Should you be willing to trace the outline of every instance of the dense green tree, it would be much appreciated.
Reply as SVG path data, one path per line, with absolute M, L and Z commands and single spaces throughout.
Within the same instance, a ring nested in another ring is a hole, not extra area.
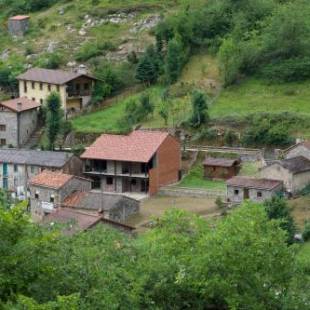
M 199 91 L 194 91 L 194 92 L 192 96 L 192 114 L 190 120 L 190 125 L 195 128 L 196 128 L 207 122 L 209 118 L 207 110 L 208 110 L 207 98 L 205 94 Z
M 53 150 L 54 148 L 57 137 L 60 133 L 61 127 L 63 120 L 63 112 L 61 108 L 61 99 L 59 94 L 55 92 L 52 92 L 48 97 L 46 101 L 47 108 L 46 125 L 46 130 L 48 141 L 48 146 L 50 150 Z
M 281 220 L 280 227 L 287 232 L 287 239 L 289 243 L 293 242 L 296 229 L 293 218 L 290 212 L 287 202 L 281 197 L 273 197 L 272 199 L 265 201 L 264 205 L 269 219 L 274 219 Z
M 184 50 L 184 46 L 176 39 L 172 39 L 174 40 L 169 41 L 167 51 L 165 67 L 165 72 L 168 83 L 171 84 L 175 82 L 178 78 L 181 72 L 183 64 L 184 59 L 183 56 L 185 52 Z

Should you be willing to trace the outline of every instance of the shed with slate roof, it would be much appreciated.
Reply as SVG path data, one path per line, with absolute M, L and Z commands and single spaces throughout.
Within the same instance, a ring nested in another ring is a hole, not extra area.
M 261 176 L 263 177 L 275 179 L 283 181 L 286 192 L 293 195 L 297 193 L 310 183 L 310 160 L 305 157 L 301 156 L 290 158 L 282 160 L 273 161 L 266 166 L 261 169 Z

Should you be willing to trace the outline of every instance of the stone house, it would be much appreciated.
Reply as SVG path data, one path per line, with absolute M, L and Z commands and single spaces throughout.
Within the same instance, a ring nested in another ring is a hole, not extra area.
M 289 159 L 294 158 L 300 156 L 302 156 L 310 160 L 310 141 L 305 141 L 300 143 L 299 143 L 287 149 L 284 153 L 285 159 Z
M 310 160 L 302 156 L 295 157 L 286 159 L 272 162 L 268 165 L 262 168 L 260 172 L 261 176 L 264 177 L 283 181 L 285 190 L 288 193 L 292 195 L 296 194 L 297 192 L 301 190 L 310 183 Z
M 100 189 L 105 192 L 132 193 L 141 193 L 153 195 L 157 192 L 160 187 L 177 182 L 180 176 L 181 162 L 181 153 L 179 141 L 166 132 L 137 130 L 127 135 L 117 135 L 103 134 L 83 153 L 81 157 L 84 162 L 84 174 L 93 179 L 93 187 Z
M 26 15 L 19 15 L 17 16 L 11 17 L 8 22 L 8 30 L 11 35 L 16 36 L 23 36 L 29 28 L 29 21 L 30 17 Z
M 29 181 L 30 195 L 30 206 L 32 218 L 35 220 L 39 220 L 43 219 L 44 215 L 52 212 L 56 209 L 61 207 L 64 199 L 76 191 L 85 192 L 89 191 L 91 188 L 91 181 L 87 179 L 67 174 L 60 172 L 55 172 L 46 170 L 35 176 Z
M 51 92 L 55 91 L 59 93 L 64 111 L 67 115 L 73 112 L 79 111 L 89 103 L 91 98 L 92 90 L 95 84 L 96 78 L 82 72 L 78 72 L 37 68 L 32 68 L 17 77 L 19 84 L 19 93 L 21 97 L 26 97 L 29 99 L 40 102 L 42 105 Z
M 204 177 L 208 179 L 229 179 L 238 174 L 240 170 L 240 160 L 238 159 L 216 158 L 206 157 L 206 158 L 203 163 L 204 169 Z
M 245 200 L 250 200 L 256 202 L 262 202 L 273 197 L 278 194 L 283 190 L 283 182 L 278 180 L 264 179 L 253 178 L 247 177 L 242 177 L 238 176 L 230 179 L 226 182 L 227 186 L 227 200 L 229 203 L 238 204 L 242 203 Z
M 13 193 L 20 199 L 25 199 L 27 195 L 28 185 L 29 179 L 38 174 L 44 170 L 60 171 L 66 173 L 81 175 L 82 169 L 82 163 L 80 159 L 72 154 L 64 152 L 58 152 L 44 151 L 20 149 L 0 149 L 0 187 Z
M 91 190 L 91 180 L 63 173 L 48 171 L 46 170 L 31 179 L 29 183 L 30 187 L 30 199 L 31 213 L 34 220 L 42 220 L 48 213 L 53 213 L 61 208 L 69 209 L 78 212 L 87 212 L 93 214 L 99 213 L 102 218 L 112 222 L 122 223 L 131 215 L 139 212 L 140 201 L 118 194 L 112 194 Z
M 27 142 L 34 131 L 37 127 L 38 121 L 38 112 L 40 104 L 35 101 L 30 100 L 24 97 L 19 98 L 0 102 L 0 146 L 20 147 Z

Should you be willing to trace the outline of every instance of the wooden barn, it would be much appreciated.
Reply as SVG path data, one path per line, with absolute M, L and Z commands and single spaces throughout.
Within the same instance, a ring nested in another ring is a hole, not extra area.
M 221 179 L 226 180 L 231 178 L 235 176 L 239 173 L 240 169 L 240 159 L 215 158 L 207 157 L 206 158 L 203 163 L 204 169 L 204 177 L 208 179 Z

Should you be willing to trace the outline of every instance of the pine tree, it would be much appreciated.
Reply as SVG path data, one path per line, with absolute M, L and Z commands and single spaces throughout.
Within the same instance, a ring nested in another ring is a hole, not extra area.
M 151 58 L 148 54 L 145 54 L 140 60 L 137 67 L 136 74 L 136 79 L 140 81 L 149 85 L 157 81 L 158 77 L 158 71 L 155 64 Z
M 194 91 L 192 98 L 192 114 L 190 122 L 191 126 L 196 128 L 203 124 L 207 122 L 209 118 L 207 111 L 208 107 L 206 98 L 204 94 L 202 92 L 198 91 Z
M 167 81 L 171 84 L 175 82 L 178 78 L 181 72 L 182 66 L 182 54 L 183 52 L 181 43 L 174 39 L 170 41 L 168 45 L 168 49 L 166 59 L 166 66 L 165 68 Z

